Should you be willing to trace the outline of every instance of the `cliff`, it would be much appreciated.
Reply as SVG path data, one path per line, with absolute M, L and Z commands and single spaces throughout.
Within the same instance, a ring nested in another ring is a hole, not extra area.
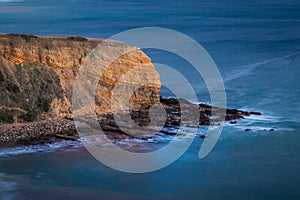
M 9 35 L 0 35 L 0 147 L 6 147 L 53 142 L 60 140 L 76 140 L 78 135 L 72 120 L 73 116 L 71 108 L 73 86 L 77 75 L 81 72 L 94 72 L 92 63 L 86 62 L 87 59 L 96 56 L 89 53 L 104 40 L 88 39 L 80 37 L 40 37 L 28 35 L 7 34 Z M 118 109 L 122 110 L 128 108 L 120 106 L 129 97 L 130 118 L 143 128 L 150 124 L 149 111 L 150 106 L 159 102 L 163 105 L 167 115 L 165 120 L 159 113 L 154 113 L 154 118 L 164 122 L 164 127 L 160 133 L 174 135 L 174 131 L 181 125 L 181 114 L 187 112 L 186 116 L 195 111 L 199 112 L 199 123 L 184 125 L 194 127 L 219 123 L 221 116 L 211 118 L 213 107 L 205 104 L 194 104 L 182 99 L 172 99 L 160 98 L 160 87 L 159 76 L 149 58 L 140 49 L 115 41 L 102 43 L 100 56 L 103 62 L 100 66 L 103 72 L 101 77 L 96 73 L 88 73 L 89 76 L 95 77 L 98 82 L 95 99 L 95 108 L 100 125 L 108 137 L 115 140 L 134 137 L 148 137 L 148 131 L 155 133 L 151 128 L 143 134 L 139 129 L 133 135 L 122 131 L 127 130 L 135 130 L 131 123 L 125 122 L 122 130 L 115 122 L 111 107 L 112 92 L 116 85 L 122 85 L 121 90 L 118 90 L 117 96 L 121 98 L 117 99 Z M 217 108 L 226 112 L 225 120 L 233 124 L 237 123 L 237 120 L 249 115 L 260 115 L 260 112 L 250 112 L 234 109 Z M 121 56 L 110 63 L 108 57 L 118 55 L 123 52 L 130 52 Z M 85 107 L 81 109 L 75 113 L 85 115 Z M 79 92 L 90 94 L 90 87 Z M 147 86 L 139 87 L 141 83 L 147 82 Z M 33 123 L 23 123 L 21 122 L 37 121 Z M 127 78 L 122 78 L 125 73 Z M 137 89 L 132 93 L 132 88 Z M 180 106 L 187 108 L 182 110 Z M 206 138 L 205 134 L 200 137 Z
M 48 118 L 72 118 L 71 108 L 72 96 L 72 88 L 79 68 L 90 51 L 103 41 L 96 39 L 88 39 L 80 37 L 40 37 L 29 35 L 7 34 L 9 35 L 0 35 L 0 122 L 22 122 L 47 119 Z M 142 69 L 132 75 L 128 83 L 137 83 L 143 79 L 148 80 L 154 84 L 141 88 L 132 95 L 130 105 L 134 107 L 140 105 L 147 105 L 159 102 L 160 94 L 160 87 L 159 76 L 149 58 L 138 48 L 126 45 L 119 42 L 112 41 L 106 44 L 105 49 L 106 53 L 124 50 L 124 46 L 130 52 L 120 57 L 109 66 L 107 66 L 105 71 L 101 77 L 97 88 L 95 100 L 96 104 L 96 111 L 99 115 L 111 112 L 111 92 L 123 73 L 128 71 L 136 66 L 142 66 Z M 124 95 L 129 91 L 124 90 Z

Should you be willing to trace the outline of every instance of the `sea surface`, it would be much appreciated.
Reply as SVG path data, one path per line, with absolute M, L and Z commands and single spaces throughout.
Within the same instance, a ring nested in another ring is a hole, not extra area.
M 142 27 L 160 27 L 169 28 L 184 33 L 198 42 L 205 48 L 214 60 L 223 78 L 226 91 L 228 107 L 262 112 L 263 116 L 249 117 L 235 124 L 225 124 L 222 134 L 216 146 L 208 156 L 202 159 L 198 159 L 198 152 L 203 140 L 197 136 L 191 146 L 183 156 L 171 165 L 158 171 L 144 174 L 132 174 L 120 172 L 105 166 L 91 156 L 79 142 L 63 142 L 52 144 L 16 148 L 0 150 L 0 199 L 141 199 L 280 199 L 300 199 L 300 88 L 300 1 L 271 0 L 263 1 L 243 1 L 239 0 L 221 1 L 212 0 L 196 1 L 189 0 L 143 1 L 126 0 L 116 1 L 78 0 L 0 0 L 0 33 L 17 33 L 43 35 L 79 35 L 96 38 L 106 38 L 125 30 Z M 200 76 L 196 76 L 191 66 L 184 59 L 169 53 L 151 49 L 145 49 L 153 62 L 167 64 L 180 72 L 189 80 L 197 94 L 199 102 L 211 103 L 205 83 Z M 156 143 L 166 142 L 172 138 L 162 137 L 155 140 L 145 140 L 127 141 L 125 145 L 134 148 L 147 148 L 151 150 Z M 198 133 L 205 134 L 206 128 L 201 128 Z M 163 91 L 163 95 L 168 96 L 168 91 Z

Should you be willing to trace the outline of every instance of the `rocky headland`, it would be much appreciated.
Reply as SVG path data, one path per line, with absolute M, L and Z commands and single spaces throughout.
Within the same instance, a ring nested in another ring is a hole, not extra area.
M 103 41 L 99 39 L 89 39 L 81 37 L 40 37 L 32 35 L 7 34 L 0 36 L 0 147 L 36 144 L 61 140 L 77 140 L 78 136 L 73 120 L 72 105 L 72 88 L 80 67 L 91 50 Z M 167 99 L 160 97 L 160 85 L 159 76 L 149 58 L 143 51 L 136 47 L 129 46 L 117 41 L 110 41 L 104 48 L 107 54 L 122 51 L 126 48 L 129 53 L 123 55 L 110 64 L 99 79 L 95 99 L 95 110 L 102 128 L 111 139 L 121 139 L 128 136 L 117 126 L 111 113 L 111 97 L 114 86 L 119 80 L 123 73 L 129 71 L 136 66 L 143 66 L 141 70 L 133 72 L 130 80 L 120 84 L 137 84 L 143 80 L 147 80 L 153 84 L 143 87 L 135 91 L 130 100 L 130 114 L 132 119 L 141 126 L 149 124 L 149 107 L 161 102 L 167 113 L 166 128 L 160 131 L 166 134 L 175 134 L 168 131 L 168 127 L 178 127 L 181 122 L 181 111 L 178 99 L 171 98 Z M 233 109 L 225 109 L 225 120 L 234 123 L 245 116 L 252 115 L 261 115 L 257 112 L 250 112 Z M 199 123 L 193 126 L 210 125 L 211 121 L 211 106 L 204 104 L 199 104 Z M 120 95 L 128 95 L 126 88 Z

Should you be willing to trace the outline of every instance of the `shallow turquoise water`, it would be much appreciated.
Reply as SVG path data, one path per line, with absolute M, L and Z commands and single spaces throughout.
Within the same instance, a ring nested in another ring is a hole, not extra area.
M 26 1 L 0 2 L 0 32 L 11 32 L 44 35 L 79 35 L 106 38 L 127 29 L 148 26 L 159 26 L 174 29 L 190 36 L 203 45 L 215 61 L 224 79 L 229 107 L 261 111 L 264 117 L 244 120 L 235 125 L 226 125 L 216 146 L 208 156 L 200 161 L 197 156 L 202 140 L 196 138 L 193 144 L 185 154 L 171 166 L 156 172 L 145 174 L 128 174 L 116 171 L 102 165 L 86 152 L 80 144 L 75 143 L 33 147 L 25 149 L 13 149 L 0 152 L 0 199 L 41 199 L 65 198 L 80 199 L 89 196 L 93 199 L 123 199 L 127 198 L 138 199 L 193 199 L 298 199 L 300 195 L 300 164 L 299 149 L 300 129 L 299 118 L 300 108 L 299 104 L 300 46 L 300 4 L 295 1 L 269 1 L 248 3 L 236 1 L 229 3 L 214 1 L 166 1 L 162 4 L 158 1 L 81 1 L 77 0 L 51 1 Z M 209 97 L 202 79 L 194 75 L 190 65 L 186 61 L 168 53 L 152 50 L 145 50 L 154 62 L 168 64 L 183 73 L 194 86 L 200 101 L 209 102 Z M 243 132 L 247 128 L 252 128 L 251 132 Z M 274 126 L 275 132 L 267 131 Z M 145 142 L 146 147 L 151 145 Z

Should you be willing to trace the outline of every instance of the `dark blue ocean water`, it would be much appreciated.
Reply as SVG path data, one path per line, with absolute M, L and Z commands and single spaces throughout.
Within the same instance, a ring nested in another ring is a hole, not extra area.
M 299 199 L 300 195 L 300 125 L 299 121 L 300 113 L 299 99 L 300 95 L 299 83 L 300 69 L 300 3 L 296 1 L 185 1 L 144 1 L 50 0 L 0 1 L 0 33 L 24 33 L 42 35 L 82 35 L 88 37 L 106 38 L 125 30 L 147 26 L 155 26 L 174 29 L 188 35 L 203 45 L 216 63 L 222 75 L 226 90 L 228 107 L 250 110 L 261 111 L 263 116 L 244 120 L 235 125 L 226 124 L 217 145 L 208 156 L 200 160 L 197 156 L 202 140 L 197 138 L 187 152 L 178 160 L 167 168 L 147 174 L 129 174 L 116 171 L 101 164 L 96 160 L 78 143 L 67 143 L 5 150 L 0 153 L 0 199 L 81 199 L 89 197 L 93 199 L 243 199 Z M 186 61 L 168 53 L 152 50 L 145 50 L 154 62 L 168 64 L 186 76 L 196 91 L 200 102 L 210 102 L 207 90 L 202 79 L 194 75 L 192 68 Z M 243 132 L 247 128 L 251 128 L 252 132 Z M 274 132 L 267 131 L 274 127 Z M 152 146 L 145 141 L 145 146 Z

